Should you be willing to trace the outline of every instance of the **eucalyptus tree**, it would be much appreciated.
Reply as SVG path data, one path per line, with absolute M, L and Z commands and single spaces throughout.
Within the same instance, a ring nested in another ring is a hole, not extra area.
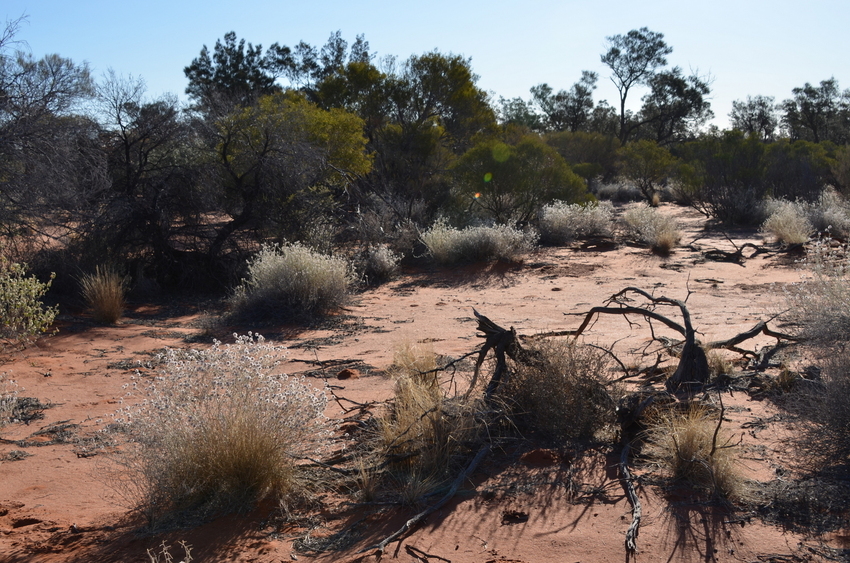
M 666 44 L 661 33 L 651 31 L 645 27 L 635 30 L 631 30 L 627 34 L 607 37 L 607 50 L 601 57 L 601 62 L 610 68 L 612 73 L 611 78 L 619 93 L 620 109 L 620 119 L 619 138 L 622 144 L 627 140 L 629 133 L 627 122 L 626 102 L 629 93 L 634 86 L 648 84 L 657 70 L 667 64 L 666 56 L 674 50 Z

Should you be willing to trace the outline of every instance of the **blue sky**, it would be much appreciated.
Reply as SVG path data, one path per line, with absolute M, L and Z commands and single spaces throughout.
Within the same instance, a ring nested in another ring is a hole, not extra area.
M 530 99 L 529 88 L 544 81 L 556 89 L 568 89 L 587 69 L 601 74 L 595 97 L 617 105 L 617 94 L 600 59 L 607 37 L 645 26 L 662 34 L 673 49 L 669 63 L 713 76 L 711 100 L 717 126 L 726 127 L 732 101 L 756 94 L 774 96 L 778 102 L 790 97 L 792 88 L 834 77 L 843 89 L 850 88 L 850 0 L 813 0 L 809 2 L 778 0 L 719 0 L 696 2 L 685 0 L 604 1 L 544 0 L 432 0 L 414 3 L 397 0 L 318 0 L 286 1 L 146 0 L 142 2 L 80 0 L 3 0 L 0 16 L 7 20 L 28 16 L 18 35 L 37 58 L 50 52 L 89 64 L 97 78 L 110 68 L 120 74 L 144 77 L 151 97 L 170 91 L 182 96 L 187 83 L 182 70 L 198 55 L 204 43 L 210 47 L 229 30 L 252 43 L 267 46 L 275 42 L 291 46 L 302 40 L 321 48 L 333 31 L 340 30 L 349 44 L 362 32 L 378 56 L 394 55 L 401 59 L 435 49 L 470 57 L 481 87 L 497 97 Z M 637 105 L 643 92 L 641 88 L 629 97 Z

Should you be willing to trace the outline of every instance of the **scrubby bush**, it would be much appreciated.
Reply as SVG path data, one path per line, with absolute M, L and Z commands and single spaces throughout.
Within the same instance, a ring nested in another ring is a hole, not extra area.
M 643 451 L 650 461 L 665 470 L 672 480 L 686 482 L 721 499 L 736 500 L 744 498 L 746 494 L 746 482 L 739 470 L 737 449 L 732 442 L 732 438 L 719 426 L 718 413 L 701 404 L 692 403 L 683 409 L 673 406 L 656 410 L 652 419 L 648 421 L 648 428 L 646 432 L 646 445 Z
M 819 238 L 809 246 L 804 266 L 810 271 L 801 280 L 786 290 L 789 309 L 786 315 L 789 321 L 797 326 L 800 336 L 807 341 L 818 346 L 833 346 L 845 342 L 850 331 L 850 249 L 847 244 L 840 244 L 828 238 Z
M 24 346 L 32 341 L 39 335 L 47 331 L 58 313 L 58 307 L 45 307 L 41 300 L 49 289 L 53 278 L 46 282 L 41 282 L 34 276 L 27 277 L 27 269 L 25 264 L 12 263 L 0 258 L 0 351 L 8 346 Z
M 681 232 L 675 220 L 671 217 L 664 215 L 655 208 L 644 205 L 631 208 L 623 214 L 623 220 L 627 236 L 638 242 L 649 245 L 653 252 L 663 255 L 668 254 L 681 241 Z
M 537 234 L 502 225 L 468 227 L 461 230 L 451 227 L 446 221 L 440 220 L 421 235 L 421 240 L 434 260 L 441 264 L 448 265 L 466 262 L 471 263 L 492 260 L 518 261 L 535 247 Z
M 425 497 L 442 488 L 455 477 L 459 468 L 480 444 L 485 428 L 483 404 L 477 399 L 466 401 L 458 397 L 448 397 L 437 379 L 437 356 L 429 346 L 405 344 L 397 349 L 389 372 L 395 381 L 395 393 L 388 410 L 379 417 L 376 431 L 369 445 L 372 456 L 361 466 L 359 482 L 365 493 L 373 495 L 380 489 L 406 504 L 418 504 Z
M 16 383 L 8 378 L 7 373 L 0 373 L 0 428 L 9 423 L 13 418 L 18 399 L 18 388 Z
M 612 236 L 614 208 L 610 202 L 597 202 L 589 204 L 570 204 L 563 202 L 557 201 L 549 205 L 544 206 L 540 213 L 539 226 L 542 242 L 549 244 L 564 244 L 576 239 L 596 236 L 607 237 Z
M 762 226 L 762 230 L 775 236 L 778 240 L 787 244 L 804 244 L 815 232 L 845 239 L 850 237 L 850 206 L 838 192 L 831 188 L 826 188 L 814 202 L 799 200 L 794 202 L 778 199 L 767 199 L 763 205 L 768 217 Z
M 261 317 L 284 313 L 324 313 L 343 306 L 348 300 L 353 279 L 353 274 L 347 261 L 341 258 L 321 254 L 300 243 L 279 245 L 266 245 L 249 261 L 247 277 L 237 289 L 231 299 L 232 308 L 237 316 L 252 316 Z
M 217 342 L 208 350 L 165 350 L 157 360 L 163 368 L 157 377 L 147 380 L 135 379 L 126 401 L 140 401 L 123 408 L 117 413 L 114 431 L 123 430 L 130 443 L 125 453 L 116 455 L 116 460 L 127 470 L 122 481 L 131 501 L 146 514 L 152 527 L 166 526 L 250 506 L 261 499 L 272 497 L 283 502 L 298 497 L 300 490 L 297 457 L 317 454 L 330 443 L 330 430 L 324 414 L 326 399 L 322 391 L 299 379 L 280 374 L 276 368 L 284 349 L 249 333 L 228 346 Z
M 850 238 L 850 204 L 835 190 L 831 188 L 826 188 L 815 202 L 806 205 L 809 219 L 815 230 L 820 233 L 826 233 L 830 236 L 846 239 Z
M 614 183 L 603 183 L 594 188 L 594 195 L 600 200 L 604 200 L 621 203 L 642 201 L 643 197 L 639 189 L 633 184 L 622 182 Z
M 850 398 L 850 352 L 842 346 L 830 353 L 824 365 L 821 381 L 808 383 L 800 393 L 802 400 L 795 405 L 806 420 L 812 423 L 803 426 L 801 445 L 811 461 L 818 465 L 844 465 L 850 457 Z
M 114 269 L 109 267 L 102 268 L 98 265 L 94 273 L 84 275 L 80 280 L 80 286 L 83 297 L 92 312 L 93 318 L 98 322 L 106 324 L 114 324 L 123 314 L 125 303 L 126 279 Z
M 575 174 L 561 156 L 536 135 L 526 135 L 508 143 L 493 139 L 480 142 L 459 158 L 452 169 L 456 186 L 455 190 L 457 205 L 484 220 L 500 223 L 526 222 L 533 219 L 542 205 L 557 200 L 572 202 L 588 201 L 590 197 L 584 180 Z
M 790 245 L 797 245 L 806 243 L 813 232 L 813 227 L 807 216 L 803 205 L 781 200 L 767 200 L 766 205 L 768 217 L 761 227 L 763 232 L 771 234 L 780 242 Z
M 615 396 L 618 391 L 609 385 L 608 372 L 608 359 L 601 350 L 571 342 L 546 342 L 533 347 L 530 352 L 541 360 L 534 365 L 516 365 L 516 371 L 508 381 L 506 389 L 499 392 L 502 396 L 510 398 L 512 409 L 522 427 L 535 430 L 551 440 L 578 439 L 604 439 L 606 431 L 611 431 L 615 420 Z
M 403 256 L 395 252 L 386 244 L 379 244 L 375 245 L 370 245 L 359 254 L 356 267 L 357 271 L 363 276 L 364 280 L 367 284 L 374 285 L 391 280 L 397 276 L 400 270 L 400 262 Z

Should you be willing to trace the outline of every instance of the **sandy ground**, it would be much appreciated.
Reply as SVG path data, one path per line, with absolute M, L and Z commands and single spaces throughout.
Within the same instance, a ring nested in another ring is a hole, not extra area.
M 274 562 L 287 561 L 376 561 L 357 552 L 396 530 L 413 512 L 398 507 L 348 515 L 327 512 L 305 523 L 282 528 L 270 517 L 273 507 L 261 506 L 251 514 L 227 516 L 200 527 L 156 536 L 138 533 L 140 523 L 108 484 L 109 460 L 85 440 L 106 422 L 117 407 L 137 361 L 164 347 L 198 346 L 216 313 L 199 305 L 133 305 L 118 326 L 96 326 L 82 314 L 63 314 L 58 333 L 9 358 L 0 369 L 19 384 L 22 396 L 35 398 L 47 405 L 42 418 L 0 429 L 0 554 L 0 562 L 149 561 L 146 551 L 166 542 L 178 562 L 184 553 L 175 543 L 183 539 L 193 546 L 194 561 Z M 726 338 L 769 318 L 784 307 L 783 287 L 801 277 L 794 258 L 776 253 L 760 254 L 740 264 L 703 260 L 705 249 L 733 250 L 732 244 L 764 243 L 756 231 L 715 232 L 706 229 L 702 218 L 690 210 L 666 205 L 663 212 L 675 215 L 684 228 L 683 246 L 666 259 L 631 245 L 577 244 L 569 248 L 541 249 L 520 265 L 415 270 L 390 283 L 361 294 L 332 328 L 321 330 L 276 327 L 263 333 L 288 345 L 287 371 L 333 381 L 336 394 L 358 401 L 390 398 L 393 384 L 381 373 L 391 364 L 394 349 L 403 342 L 431 342 L 436 352 L 454 358 L 475 350 L 481 341 L 476 335 L 473 308 L 503 326 L 512 326 L 522 335 L 577 328 L 583 313 L 628 285 L 686 301 L 704 341 Z M 512 451 L 489 456 L 457 496 L 401 542 L 391 544 L 383 558 L 403 561 L 516 563 L 624 561 L 624 536 L 632 514 L 617 472 L 617 449 L 579 452 L 574 458 L 545 458 L 537 463 Z M 850 548 L 847 531 L 820 537 L 765 523 L 747 513 L 692 501 L 686 492 L 640 484 L 643 517 L 635 561 L 821 561 L 832 548 Z M 745 474 L 761 482 L 792 474 L 788 433 L 775 406 L 738 392 L 727 398 L 728 430 L 743 436 Z M 632 327 L 620 316 L 602 317 L 584 336 L 586 342 L 612 346 L 623 357 L 647 343 L 647 328 Z M 295 550 L 294 538 L 333 538 L 343 529 L 351 530 L 348 548 L 323 554 Z M 358 378 L 338 380 L 336 374 L 344 368 L 358 370 Z M 773 339 L 759 336 L 749 347 L 771 344 Z M 330 415 L 342 415 L 332 402 Z M 229 330 L 215 329 L 224 339 Z

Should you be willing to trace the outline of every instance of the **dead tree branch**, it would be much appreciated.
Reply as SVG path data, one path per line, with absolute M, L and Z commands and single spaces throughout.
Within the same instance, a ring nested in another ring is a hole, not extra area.
M 461 485 L 475 470 L 480 463 L 490 451 L 490 445 L 485 445 L 480 449 L 472 460 L 464 470 L 457 476 L 444 496 L 439 499 L 436 503 L 415 515 L 411 518 L 398 530 L 377 544 L 373 546 L 363 549 L 359 553 L 375 550 L 375 554 L 379 561 L 387 546 L 394 541 L 402 539 L 405 534 L 411 530 L 429 515 L 441 507 L 453 497 Z
M 631 446 L 629 442 L 625 442 L 621 455 L 620 464 L 621 479 L 629 500 L 633 508 L 632 521 L 627 531 L 625 541 L 625 546 L 628 560 L 629 556 L 633 556 L 637 552 L 636 541 L 638 536 L 642 512 L 642 506 L 633 483 L 633 478 L 628 467 L 628 459 Z

